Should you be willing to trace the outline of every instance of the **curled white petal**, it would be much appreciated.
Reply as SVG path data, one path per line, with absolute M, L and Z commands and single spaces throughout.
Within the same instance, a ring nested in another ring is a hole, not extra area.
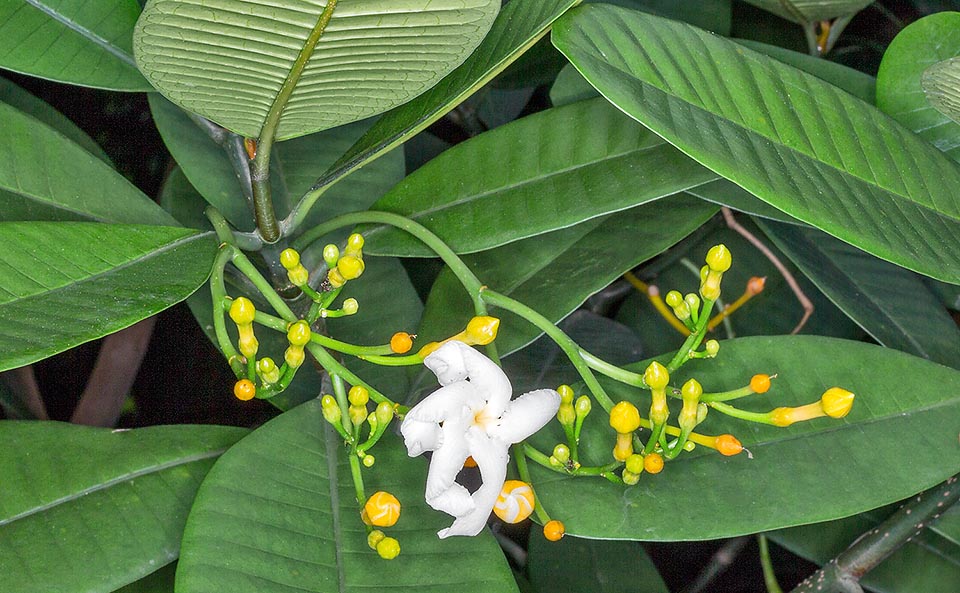
M 554 390 L 537 390 L 510 401 L 512 389 L 508 378 L 496 364 L 465 344 L 454 341 L 443 345 L 423 361 L 436 374 L 441 387 L 408 412 L 401 427 L 409 455 L 414 456 L 429 450 L 434 451 L 428 473 L 425 497 L 429 506 L 456 517 L 452 526 L 437 533 L 442 538 L 457 535 L 475 535 L 483 529 L 505 481 L 509 446 L 533 434 L 556 414 L 561 399 Z M 481 471 L 482 486 L 472 495 L 455 480 L 467 456 L 472 456 Z

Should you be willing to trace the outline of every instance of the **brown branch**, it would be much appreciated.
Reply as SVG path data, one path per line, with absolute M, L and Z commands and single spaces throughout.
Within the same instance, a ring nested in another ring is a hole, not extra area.
M 799 322 L 791 332 L 791 334 L 798 334 L 814 311 L 814 305 L 804 293 L 795 278 L 775 254 L 760 240 L 736 221 L 731 210 L 727 207 L 721 208 L 727 226 L 741 235 L 763 254 L 778 270 L 791 289 L 804 310 L 804 314 Z
M 0 374 L 0 376 L 14 397 L 18 399 L 33 418 L 39 420 L 49 420 L 49 416 L 38 385 L 34 370 L 32 365 L 27 365 Z
M 125 329 L 108 336 L 104 339 L 94 368 L 85 387 L 83 394 L 71 418 L 72 423 L 92 426 L 111 427 L 115 425 L 120 416 L 121 410 L 136 377 L 150 340 L 155 323 L 155 317 L 149 317 Z

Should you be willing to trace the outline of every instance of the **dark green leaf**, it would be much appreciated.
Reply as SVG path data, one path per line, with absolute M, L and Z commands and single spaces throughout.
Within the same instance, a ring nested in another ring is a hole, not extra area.
M 539 529 L 534 528 L 529 541 L 528 568 L 532 584 L 542 593 L 566 591 L 575 591 L 597 593 L 668 593 L 669 590 L 641 546 L 634 542 L 589 540 L 567 536 L 558 542 L 550 542 L 545 539 Z
M 388 434 L 375 449 L 376 465 L 363 471 L 367 494 L 383 489 L 397 496 L 403 507 L 398 525 L 384 531 L 399 540 L 402 554 L 392 562 L 382 560 L 367 545 L 367 532 L 360 519 L 345 447 L 323 418 L 318 400 L 311 401 L 271 421 L 233 448 L 216 464 L 200 489 L 185 531 L 177 582 L 177 593 L 232 592 L 285 593 L 295 590 L 304 592 L 357 591 L 419 592 L 430 589 L 504 593 L 516 590 L 508 565 L 488 531 L 474 537 L 437 538 L 436 531 L 450 522 L 448 516 L 428 508 L 423 499 L 426 469 L 424 459 L 408 459 L 400 441 Z
M 294 0 L 223 0 L 215 4 L 185 0 L 154 0 L 143 10 L 134 35 L 134 52 L 138 65 L 150 81 L 173 102 L 246 137 L 259 137 L 272 109 L 279 106 L 281 111 L 275 137 L 284 140 L 367 118 L 405 102 L 424 92 L 466 59 L 488 31 L 500 7 L 499 0 L 434 0 L 425 6 L 422 2 L 393 0 L 366 0 L 337 6 L 324 29 L 318 29 L 325 6 Z M 308 61 L 294 78 L 295 65 L 302 51 Z
M 95 2 L 84 0 L 4 0 L 0 5 L 0 67 L 42 78 L 78 85 L 121 91 L 149 91 L 153 89 L 139 72 L 132 56 L 132 32 L 141 8 L 136 0 L 99 0 Z
M 664 17 L 685 22 L 698 27 L 712 31 L 720 35 L 729 36 L 731 31 L 731 0 L 698 0 L 694 2 L 679 2 L 671 0 L 587 0 L 584 3 L 600 2 L 651 13 Z
M 373 128 L 369 131 L 325 173 L 318 185 L 322 185 L 345 175 L 424 129 L 497 75 L 546 33 L 553 22 L 578 0 L 514 0 L 503 7 L 485 38 L 468 59 L 431 89 L 415 99 L 384 114 Z
M 107 164 L 57 132 L 7 104 L 0 103 L 0 123 L 5 139 L 0 145 L 0 220 L 93 220 L 105 222 L 175 225 L 175 220 L 166 213 Z
M 937 299 L 915 274 L 881 260 L 813 229 L 758 221 L 766 233 L 787 255 L 831 300 L 881 344 L 960 369 L 960 331 Z
M 791 21 L 801 24 L 811 23 L 819 21 L 831 20 L 835 18 L 855 14 L 870 4 L 873 0 L 745 0 L 745 1 Z
M 129 326 L 184 299 L 205 281 L 210 271 L 217 245 L 212 235 L 181 228 L 88 223 L 0 222 L 0 279 L 0 371 L 25 365 Z
M 938 62 L 960 55 L 960 12 L 942 12 L 925 17 L 911 24 L 898 34 L 885 51 L 877 76 L 876 104 L 882 110 L 956 160 L 960 160 L 960 125 L 938 111 L 928 102 L 921 85 L 921 78 L 924 71 Z
M 139 580 L 132 583 L 116 591 L 116 593 L 174 593 L 174 586 L 177 564 L 173 562 Z
M 23 113 L 27 114 L 68 138 L 105 163 L 110 164 L 110 160 L 97 143 L 65 116 L 43 101 L 8 80 L 0 78 L 0 101 L 9 105 Z
M 717 212 L 717 206 L 683 195 L 677 195 L 665 200 L 637 207 L 603 219 L 596 219 L 565 229 L 467 257 L 465 261 L 484 284 L 525 304 L 555 322 L 567 316 L 590 296 L 636 265 L 658 254 L 690 233 Z M 418 334 L 420 341 L 441 339 L 460 331 L 474 310 L 450 270 L 444 270 L 432 289 Z M 541 332 L 526 321 L 493 307 L 490 314 L 502 318 L 497 344 L 501 355 L 509 354 L 534 340 Z
M 553 41 L 607 98 L 691 156 L 779 209 L 883 259 L 945 281 L 960 283 L 960 170 L 953 161 L 875 109 L 819 79 L 720 38 L 675 21 L 598 5 L 581 6 L 560 20 L 554 30 Z
M 165 426 L 122 431 L 81 427 L 62 423 L 0 421 L 0 444 L 5 452 L 0 458 L 0 472 L 5 477 L 0 485 L 0 578 L 6 593 L 108 592 L 143 577 L 177 557 L 182 531 L 197 488 L 216 458 L 248 431 L 239 428 L 212 426 Z
M 454 250 L 464 253 L 479 251 L 574 224 L 660 198 L 716 178 L 712 174 L 609 105 L 605 100 L 598 98 L 541 112 L 485 133 L 448 150 L 403 180 L 374 205 L 374 209 L 396 212 L 420 221 L 446 241 Z M 370 253 L 410 256 L 430 256 L 434 254 L 416 239 L 394 228 L 377 227 L 365 232 Z
M 719 356 L 711 361 L 694 362 L 670 379 L 677 386 L 693 373 L 708 392 L 742 387 L 755 372 L 779 373 L 770 392 L 737 402 L 738 407 L 758 411 L 815 402 L 825 389 L 839 385 L 858 394 L 852 410 L 844 420 L 824 418 L 780 428 L 732 420 L 713 411 L 697 431 L 707 434 L 733 433 L 751 453 L 728 458 L 701 447 L 667 464 L 662 474 L 643 475 L 638 486 L 626 487 L 599 479 L 569 478 L 538 467 L 533 468 L 536 491 L 551 514 L 565 522 L 568 533 L 592 537 L 655 540 L 713 539 L 839 518 L 890 503 L 930 487 L 960 470 L 955 419 L 960 411 L 960 372 L 896 351 L 862 343 L 811 336 L 741 338 L 722 342 Z M 596 411 L 585 423 L 582 458 L 591 463 L 608 463 L 614 436 L 602 411 Z M 618 384 L 610 386 L 613 400 L 631 399 L 646 411 L 650 397 Z M 559 438 L 558 432 L 538 436 L 542 449 Z M 910 471 L 890 471 L 907 466 Z

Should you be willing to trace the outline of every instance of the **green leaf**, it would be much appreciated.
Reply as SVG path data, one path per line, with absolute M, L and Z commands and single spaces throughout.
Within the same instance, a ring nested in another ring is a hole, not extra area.
M 217 249 L 212 233 L 201 233 L 181 228 L 88 223 L 4 222 L 0 224 L 0 287 L 0 371 L 25 365 L 129 326 L 184 299 L 206 281 Z
M 733 420 L 713 411 L 697 431 L 707 434 L 733 433 L 751 453 L 728 458 L 701 447 L 670 462 L 660 475 L 643 475 L 638 486 L 626 487 L 598 479 L 571 478 L 537 467 L 532 467 L 536 491 L 550 514 L 564 521 L 568 533 L 589 537 L 652 540 L 712 539 L 835 519 L 894 502 L 940 482 L 960 470 L 960 458 L 956 454 L 956 418 L 960 410 L 960 372 L 896 351 L 856 342 L 814 336 L 748 337 L 723 342 L 717 359 L 690 363 L 670 379 L 677 385 L 694 374 L 708 392 L 733 389 L 746 384 L 755 371 L 779 374 L 770 392 L 737 402 L 737 407 L 759 411 L 814 402 L 824 390 L 837 384 L 858 394 L 852 410 L 844 420 L 824 418 L 780 428 Z M 581 457 L 590 464 L 609 462 L 614 435 L 603 412 L 596 412 L 585 423 Z M 649 397 L 618 383 L 609 387 L 613 400 L 630 399 L 645 411 Z M 560 438 L 558 429 L 538 437 L 542 447 Z M 911 471 L 889 471 L 908 466 Z
M 139 580 L 129 584 L 122 588 L 117 590 L 116 593 L 174 593 L 174 586 L 177 564 L 173 562 Z
M 0 4 L 0 67 L 41 78 L 78 85 L 118 91 L 150 91 L 151 87 L 138 71 L 132 55 L 132 32 L 141 8 L 136 0 L 99 0 L 95 2 L 84 0 L 3 0 Z
M 338 179 L 423 130 L 492 79 L 532 46 L 548 31 L 552 23 L 579 0 L 514 0 L 503 7 L 486 36 L 470 57 L 435 86 L 419 97 L 388 112 L 329 169 L 317 183 L 318 187 Z
M 621 593 L 628 591 L 635 593 L 670 593 L 655 567 L 640 545 L 633 542 L 588 540 L 568 536 L 558 542 L 550 542 L 545 539 L 539 529 L 534 528 L 530 536 L 528 562 L 528 569 L 532 583 L 539 592 L 578 591 L 596 593 Z
M 343 290 L 339 303 L 345 298 L 356 298 L 359 304 L 359 313 L 350 317 L 331 318 L 326 321 L 330 336 L 345 342 L 362 345 L 388 344 L 392 335 L 399 331 L 415 333 L 424 306 L 400 262 L 397 258 L 364 257 L 366 268 L 360 279 L 348 283 Z M 345 365 L 366 381 L 393 399 L 399 399 L 399 394 L 406 394 L 408 380 L 405 368 L 380 366 L 348 356 L 344 356 Z
M 185 530 L 177 581 L 177 593 L 231 592 L 244 593 L 359 591 L 419 592 L 429 589 L 484 593 L 517 591 L 509 567 L 489 532 L 473 537 L 457 537 L 440 540 L 435 531 L 451 522 L 450 517 L 427 507 L 423 499 L 426 467 L 424 459 L 409 459 L 400 441 L 388 433 L 375 449 L 376 465 L 363 471 L 367 494 L 383 489 L 397 496 L 403 507 L 398 525 L 384 531 L 399 540 L 402 552 L 393 562 L 383 561 L 367 545 L 367 532 L 360 518 L 345 447 L 323 418 L 317 399 L 275 418 L 235 446 L 215 465 L 200 489 Z
M 497 128 L 451 148 L 403 180 L 374 205 L 374 209 L 396 212 L 423 223 L 460 253 L 476 252 L 571 225 L 667 196 L 716 178 L 712 174 L 609 105 L 605 100 L 599 98 L 544 111 Z M 434 254 L 416 239 L 391 227 L 380 226 L 364 232 L 370 253 L 422 257 Z
M 730 36 L 732 13 L 731 0 L 698 0 L 694 2 L 679 2 L 672 0 L 586 0 L 585 3 L 601 2 L 650 13 L 663 17 L 685 22 L 724 36 Z
M 800 24 L 812 23 L 818 21 L 831 20 L 837 17 L 853 15 L 872 3 L 872 0 L 744 0 L 747 2 L 784 18 Z
M 65 116 L 43 101 L 6 79 L 0 78 L 0 101 L 32 117 L 71 140 L 105 163 L 110 164 L 110 160 L 97 143 Z
M 463 258 L 484 284 L 525 304 L 555 322 L 565 317 L 589 297 L 638 264 L 658 254 L 692 232 L 718 211 L 716 206 L 681 194 L 656 203 L 639 206 L 610 217 L 588 221 L 572 227 Z M 442 339 L 461 330 L 473 311 L 469 300 L 451 272 L 447 268 L 437 280 L 430 294 L 418 334 L 418 342 Z M 497 344 L 501 355 L 506 355 L 521 348 L 535 339 L 541 332 L 525 320 L 492 307 L 490 314 L 502 318 Z
M 107 164 L 46 125 L 6 104 L 0 103 L 0 125 L 6 138 L 0 145 L 0 220 L 92 220 L 106 222 L 175 225 L 176 221 L 166 213 Z
M 960 590 L 960 548 L 957 543 L 937 532 L 943 519 L 909 541 L 875 568 L 863 576 L 861 583 L 873 591 L 880 593 L 913 593 L 919 591 L 947 591 Z M 873 529 L 886 517 L 878 510 L 831 522 L 798 527 L 766 534 L 775 542 L 797 554 L 818 563 L 823 564 L 840 554 L 861 535 Z M 886 514 L 892 513 L 894 509 L 890 508 Z M 952 516 L 960 516 L 951 511 Z
M 765 233 L 837 306 L 881 344 L 960 369 L 960 331 L 935 296 L 915 274 L 885 262 L 813 229 L 758 221 Z
M 960 12 L 940 12 L 921 19 L 911 24 L 901 31 L 885 51 L 877 76 L 876 105 L 882 110 L 956 160 L 960 160 L 960 125 L 938 111 L 928 102 L 921 85 L 922 74 L 928 68 L 937 63 L 960 55 Z
M 0 472 L 5 477 L 0 485 L 0 577 L 7 593 L 109 592 L 143 577 L 177 557 L 183 527 L 197 489 L 214 460 L 248 431 L 238 428 L 214 426 L 168 426 L 126 430 L 110 430 L 76 426 L 63 423 L 0 421 L 0 446 L 6 452 L 0 458 Z
M 468 57 L 489 29 L 500 6 L 499 0 L 435 0 L 428 5 L 412 0 L 346 0 L 335 8 L 327 26 L 322 28 L 324 6 L 293 0 L 224 0 L 215 5 L 197 0 L 154 0 L 145 7 L 134 33 L 134 55 L 143 73 L 168 99 L 241 135 L 258 138 L 272 108 L 282 108 L 276 139 L 287 139 L 370 117 L 407 101 L 427 90 Z M 282 91 L 283 86 L 293 83 L 293 91 Z M 305 66 L 294 66 L 299 59 L 306 59 Z M 296 67 L 303 68 L 298 81 Z
M 921 79 L 921 84 L 927 99 L 933 107 L 956 123 L 960 121 L 960 61 L 956 57 L 951 59 L 936 63 L 925 70 Z
M 716 180 L 690 189 L 688 193 L 708 201 L 731 208 L 738 211 L 768 219 L 794 224 L 802 224 L 801 222 L 763 201 L 739 186 L 725 179 L 721 178 Z
M 553 42 L 608 99 L 699 161 L 782 211 L 883 259 L 945 281 L 960 283 L 960 170 L 953 161 L 879 111 L 815 77 L 687 25 L 601 5 L 587 5 L 571 11 L 554 27 Z

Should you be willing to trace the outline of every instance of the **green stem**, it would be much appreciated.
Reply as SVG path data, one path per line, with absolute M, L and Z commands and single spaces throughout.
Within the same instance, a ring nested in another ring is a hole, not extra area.
M 604 476 L 616 470 L 624 464 L 617 462 L 613 462 L 603 466 L 583 466 L 577 469 L 573 473 L 574 476 Z
M 371 398 L 378 403 L 385 402 L 395 405 L 395 403 L 376 389 L 361 379 L 340 363 L 321 346 L 318 343 L 312 342 L 306 345 L 306 348 L 328 372 L 341 376 L 353 385 L 362 385 L 368 390 Z
M 241 358 L 239 353 L 234 346 L 226 328 L 225 311 L 222 305 L 227 296 L 224 281 L 224 271 L 226 264 L 230 259 L 234 249 L 228 245 L 223 245 L 217 255 L 211 272 L 210 287 L 213 306 L 212 311 L 215 335 L 219 346 L 235 374 L 239 378 L 243 376 L 245 372 L 244 365 L 240 362 Z
M 341 420 L 347 435 L 354 435 L 354 429 L 352 421 L 349 414 L 349 404 L 345 387 L 342 377 L 329 369 L 334 395 L 341 410 Z M 356 436 L 351 436 L 351 442 L 354 446 L 355 453 Z M 355 457 L 355 455 L 350 456 Z
M 551 464 L 548 456 L 531 445 L 525 443 L 513 445 L 514 455 L 517 459 L 518 471 L 521 464 L 520 458 L 528 457 L 537 464 L 558 473 L 569 475 L 567 471 L 556 467 Z M 522 463 L 525 469 L 527 467 L 525 458 Z M 524 478 L 524 481 L 530 482 Z M 523 479 L 522 475 L 521 471 L 521 479 Z
M 695 350 L 699 347 L 707 331 L 707 326 L 715 300 L 704 299 L 702 309 L 696 331 L 686 338 L 683 344 L 668 364 L 666 368 L 671 375 L 673 373 L 689 360 L 691 352 Z
M 369 354 L 378 354 L 384 350 L 389 351 L 389 345 L 383 346 L 360 346 L 340 341 L 312 331 L 311 336 L 311 340 L 326 348 L 357 357 L 366 360 L 370 358 Z M 256 311 L 254 322 L 274 330 L 285 333 L 290 323 L 275 316 L 260 311 Z
M 327 0 L 327 4 L 306 40 L 284 81 L 268 112 L 258 138 L 256 155 L 250 165 L 255 214 L 260 234 L 265 242 L 274 244 L 280 237 L 280 231 L 272 201 L 269 179 L 270 155 L 281 116 L 301 77 L 306 65 L 313 53 L 333 14 L 338 0 Z
M 776 425 L 772 420 L 768 412 L 763 413 L 759 412 L 751 412 L 739 409 L 724 403 L 715 401 L 711 402 L 705 402 L 710 407 L 726 415 L 743 420 L 770 425 Z
M 477 296 L 482 286 L 480 281 L 452 249 L 430 230 L 411 219 L 392 213 L 371 210 L 346 214 L 329 220 L 312 228 L 294 241 L 294 248 L 301 252 L 315 241 L 338 228 L 360 224 L 385 224 L 405 231 L 420 240 L 439 256 L 455 275 L 473 300 L 476 309 L 478 302 L 482 307 L 482 302 Z
M 643 375 L 623 369 L 603 360 L 596 356 L 580 348 L 579 353 L 581 357 L 590 368 L 606 376 L 628 385 L 645 389 L 649 389 L 644 382 Z
M 608 412 L 613 408 L 614 403 L 597 380 L 590 368 L 581 356 L 579 346 L 548 319 L 529 307 L 507 296 L 483 287 L 480 293 L 482 300 L 487 303 L 519 315 L 544 332 L 563 350 L 601 406 Z
M 768 541 L 764 534 L 758 534 L 757 539 L 759 547 L 759 556 L 765 582 L 767 593 L 782 593 L 782 590 L 777 581 L 773 565 L 770 557 Z
M 353 482 L 358 505 L 361 513 L 366 502 L 366 498 L 364 490 L 363 478 L 361 473 L 360 460 L 356 452 L 355 444 L 349 455 L 350 465 Z M 365 526 L 368 532 L 372 531 L 372 526 Z
M 751 395 L 755 393 L 749 386 L 724 392 L 702 393 L 700 400 L 705 403 L 729 401 Z
M 532 482 L 526 460 L 527 452 L 527 448 L 533 448 L 528 445 L 518 443 L 512 447 L 519 475 L 521 480 L 528 484 L 532 484 Z M 534 496 L 535 502 L 534 507 L 534 511 L 540 521 L 545 524 L 551 520 L 549 515 L 540 503 L 539 499 L 534 489 Z
M 236 268 L 248 278 L 261 293 L 267 301 L 282 318 L 288 322 L 296 322 L 298 318 L 281 297 L 277 293 L 269 282 L 243 253 L 238 250 L 233 250 L 232 257 L 232 262 Z

